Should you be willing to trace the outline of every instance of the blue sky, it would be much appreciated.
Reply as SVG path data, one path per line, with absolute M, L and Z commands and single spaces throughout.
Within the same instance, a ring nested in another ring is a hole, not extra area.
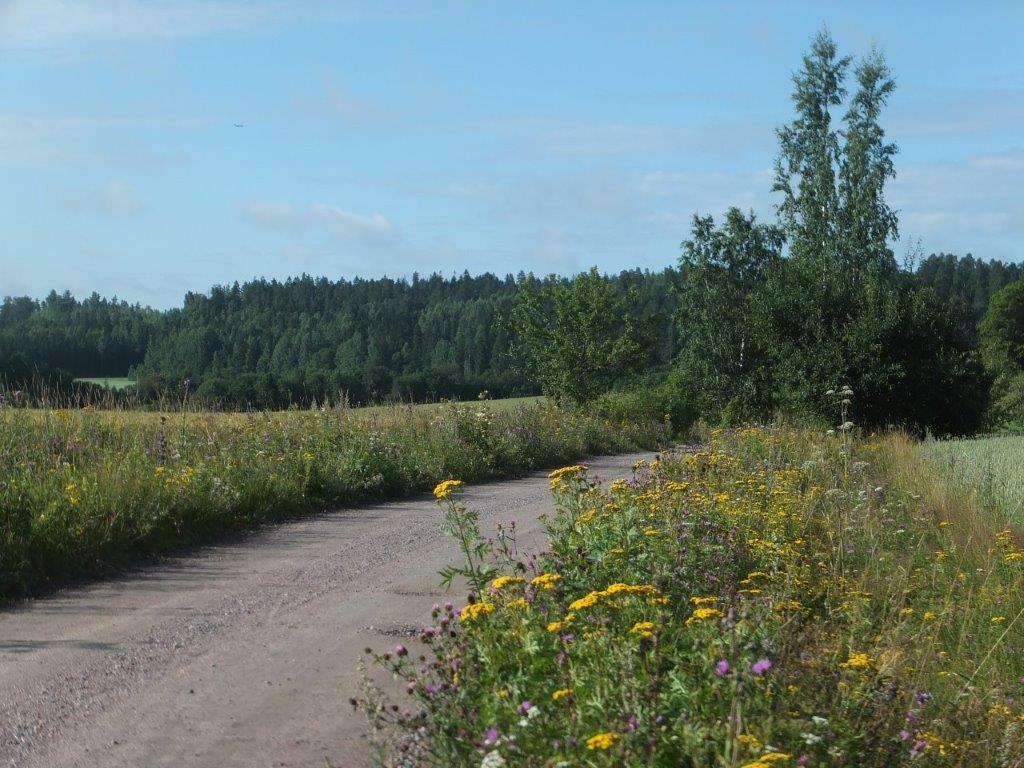
M 826 24 L 845 53 L 861 56 L 874 43 L 886 54 L 899 85 L 883 123 L 901 149 L 889 199 L 901 212 L 900 257 L 916 247 L 1018 261 L 1024 256 L 1024 52 L 1024 5 L 1018 2 L 529 2 L 305 2 L 298 0 L 0 0 L 0 212 L 0 295 L 45 295 L 52 287 L 84 296 L 94 291 L 160 307 L 179 305 L 185 292 L 258 276 L 282 278 L 303 273 L 340 277 L 495 271 L 574 272 L 594 264 L 607 271 L 637 266 L 658 269 L 675 262 L 693 212 L 720 214 L 732 203 L 772 216 L 770 185 L 776 126 L 790 119 L 790 76 L 813 34 Z

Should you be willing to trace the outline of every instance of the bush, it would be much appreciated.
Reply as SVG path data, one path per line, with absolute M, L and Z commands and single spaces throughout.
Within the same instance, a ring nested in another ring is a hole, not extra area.
M 682 376 L 674 371 L 666 382 L 648 387 L 639 387 L 608 392 L 598 397 L 587 408 L 597 416 L 619 422 L 636 421 L 640 422 L 663 421 L 669 423 L 673 435 L 682 436 L 693 426 L 697 416 L 691 391 L 685 384 Z

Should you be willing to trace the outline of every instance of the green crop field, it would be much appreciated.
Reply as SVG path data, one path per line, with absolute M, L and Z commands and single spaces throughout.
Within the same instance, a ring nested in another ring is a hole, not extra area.
M 998 436 L 985 438 L 927 442 L 922 447 L 923 453 L 936 465 L 936 470 L 974 495 L 981 504 L 1015 522 L 1024 522 L 1024 436 Z
M 137 382 L 134 379 L 126 377 L 86 377 L 82 378 L 77 378 L 76 381 L 93 384 L 116 390 L 123 390 L 135 386 Z

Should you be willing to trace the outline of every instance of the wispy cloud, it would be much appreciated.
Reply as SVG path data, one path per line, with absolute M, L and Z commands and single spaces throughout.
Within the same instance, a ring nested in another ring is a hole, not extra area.
M 111 180 L 97 188 L 87 189 L 59 190 L 54 193 L 55 202 L 61 209 L 74 213 L 98 214 L 108 216 L 131 216 L 142 210 L 142 203 L 139 195 L 133 187 L 121 181 Z
M 904 165 L 892 186 L 891 202 L 900 210 L 901 231 L 905 238 L 920 238 L 925 251 L 972 252 L 978 256 L 1019 261 L 1024 250 L 1018 245 L 1024 241 L 1024 202 L 1020 195 L 1020 180 L 1024 172 L 1024 151 L 1019 150 L 997 154 L 979 155 L 962 162 Z
M 91 43 L 164 40 L 203 35 L 225 30 L 241 28 L 266 19 L 271 9 L 262 3 L 221 0 L 41 0 L 9 0 L 0 6 L 0 44 L 5 48 L 38 48 L 72 43 Z
M 367 214 L 352 212 L 331 204 L 317 203 L 306 206 L 294 206 L 290 204 L 256 201 L 248 201 L 242 204 L 242 219 L 255 226 L 285 232 L 296 232 L 315 230 L 341 240 L 357 240 L 367 243 L 382 243 L 393 242 L 399 238 L 398 230 L 388 218 L 379 212 Z

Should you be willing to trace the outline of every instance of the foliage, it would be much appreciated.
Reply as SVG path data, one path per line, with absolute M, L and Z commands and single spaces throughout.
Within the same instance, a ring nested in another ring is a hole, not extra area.
M 965 331 L 976 341 L 977 327 L 988 307 L 990 298 L 1007 285 L 1024 277 L 1024 270 L 1020 264 L 1008 264 L 998 260 L 982 260 L 969 254 L 961 258 L 951 254 L 932 254 L 916 266 L 915 277 L 920 284 L 931 288 L 942 300 L 959 305 L 966 313 Z
M 608 282 L 593 268 L 569 281 L 550 279 L 543 282 L 528 277 L 521 283 L 508 323 L 512 335 L 512 349 L 524 372 L 539 383 L 545 393 L 558 399 L 580 404 L 588 402 L 629 376 L 642 372 L 647 366 L 656 332 L 656 317 L 639 315 L 640 295 L 633 289 L 620 296 Z
M 754 324 L 757 303 L 768 271 L 779 259 L 783 241 L 782 232 L 776 227 L 757 223 L 753 212 L 746 216 L 736 208 L 730 208 L 721 227 L 716 228 L 712 217 L 693 216 L 692 239 L 684 241 L 681 271 L 685 276 L 682 283 L 677 321 L 682 342 L 678 368 L 694 395 L 699 412 L 711 421 L 753 419 L 771 414 L 771 383 L 765 350 L 761 348 Z
M 514 558 L 498 558 L 505 571 L 466 607 L 437 606 L 419 638 L 426 648 L 420 662 L 403 646 L 375 658 L 405 684 L 412 705 L 406 713 L 366 700 L 377 738 L 401 751 L 400 763 L 445 766 L 725 766 L 749 768 L 780 766 L 1010 766 L 1024 753 L 1024 715 L 1019 694 L 1024 665 L 1017 640 L 1024 615 L 1024 594 L 1018 588 L 1024 566 L 1024 538 L 1002 520 L 986 519 L 947 488 L 910 442 L 898 436 L 853 442 L 848 466 L 838 437 L 784 429 L 715 432 L 710 448 L 691 455 L 669 455 L 637 466 L 631 479 L 600 486 L 578 465 L 551 474 L 558 511 L 549 522 L 549 554 L 520 570 Z
M 515 371 L 508 356 L 508 331 L 496 319 L 510 311 L 519 287 L 516 278 L 490 275 L 443 277 L 435 274 L 427 278 L 336 281 L 303 277 L 282 282 L 262 280 L 213 288 L 208 294 L 187 294 L 182 308 L 162 312 L 93 297 L 81 302 L 66 294 L 53 294 L 41 303 L 28 298 L 8 298 L 0 308 L 0 371 L 19 354 L 33 369 L 61 368 L 76 377 L 123 377 L 134 368 L 140 382 L 134 399 L 146 401 L 189 399 L 220 407 L 278 408 L 346 399 L 352 404 L 400 399 L 420 402 L 442 398 L 473 399 L 485 389 L 495 396 L 538 392 L 532 376 Z M 663 318 L 648 349 L 655 367 L 666 368 L 676 352 L 674 327 L 668 322 L 677 301 L 667 287 L 675 276 L 672 270 L 654 273 L 631 269 L 605 278 L 615 295 L 635 294 L 637 317 Z
M 994 379 L 994 420 L 1000 423 L 1024 424 L 1024 279 L 1006 286 L 993 296 L 979 328 L 981 354 L 986 368 Z
M 694 218 L 694 238 L 684 244 L 685 287 L 680 309 L 681 331 L 686 333 L 678 364 L 696 395 L 701 416 L 712 421 L 735 422 L 766 417 L 773 408 L 795 416 L 826 421 L 830 405 L 821 395 L 821 382 L 848 383 L 858 394 L 857 422 L 870 426 L 902 425 L 918 431 L 960 434 L 972 432 L 981 424 L 988 384 L 957 312 L 899 271 L 888 243 L 898 235 L 896 214 L 885 201 L 885 182 L 894 176 L 895 145 L 887 142 L 878 118 L 895 85 L 882 56 L 874 51 L 854 68 L 856 87 L 839 128 L 833 124 L 832 111 L 846 101 L 845 79 L 852 60 L 839 54 L 828 33 L 818 34 L 794 79 L 795 120 L 780 129 L 774 188 L 782 196 L 777 208 L 780 228 L 759 226 L 732 209 L 723 228 L 715 230 L 711 219 Z M 784 238 L 789 258 L 777 256 Z
M 515 474 L 587 454 L 629 450 L 663 441 L 667 431 L 661 423 L 613 423 L 539 403 L 503 409 L 481 404 L 457 405 L 230 414 L 191 413 L 159 414 L 126 411 L 38 410 L 0 406 L 0 599 L 69 578 L 94 573 L 145 555 L 211 539 L 229 530 L 244 528 L 325 507 L 424 491 L 452 474 L 474 481 Z
M 661 420 L 670 427 L 672 436 L 684 437 L 697 420 L 693 391 L 677 371 L 672 371 L 664 381 L 645 380 L 621 389 L 612 390 L 599 396 L 588 404 L 587 411 L 595 416 L 615 422 L 636 422 L 647 423 Z

